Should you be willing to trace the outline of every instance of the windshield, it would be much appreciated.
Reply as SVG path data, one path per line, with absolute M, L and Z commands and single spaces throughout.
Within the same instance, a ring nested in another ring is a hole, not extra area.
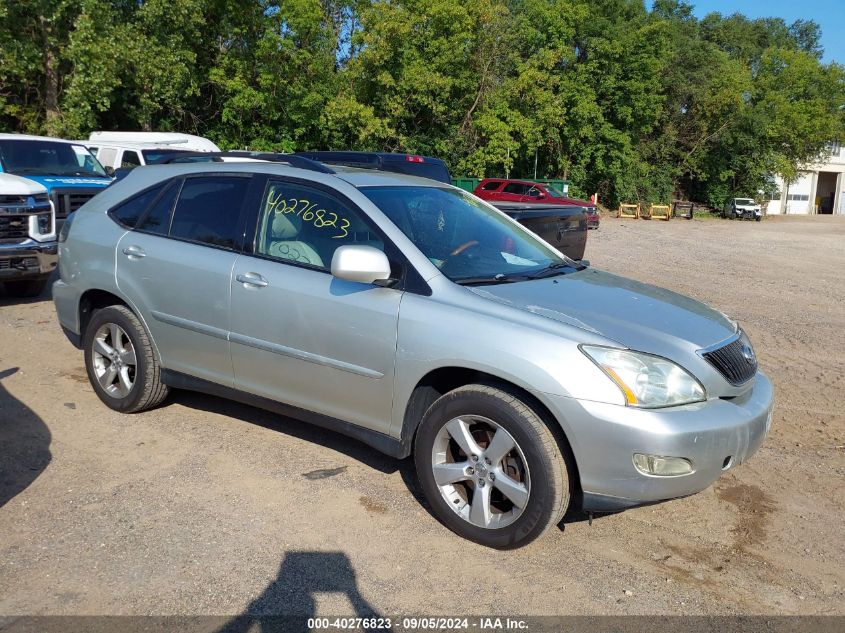
M 60 142 L 33 140 L 0 140 L 0 161 L 5 172 L 21 175 L 88 176 L 107 177 L 106 171 L 84 145 Z
M 471 195 L 461 190 L 432 187 L 368 187 L 360 189 L 420 250 L 444 275 L 456 282 L 475 280 L 504 281 L 513 276 L 530 276 L 550 268 L 575 264 L 544 243 L 530 232 Z
M 734 203 L 741 205 L 753 205 L 755 204 L 753 200 L 752 199 L 740 198 L 736 198 Z

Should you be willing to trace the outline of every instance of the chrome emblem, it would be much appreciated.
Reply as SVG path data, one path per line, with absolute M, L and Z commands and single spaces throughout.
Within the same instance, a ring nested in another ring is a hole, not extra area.
M 747 343 L 742 345 L 742 354 L 748 364 L 753 364 L 756 360 L 755 354 L 751 346 Z

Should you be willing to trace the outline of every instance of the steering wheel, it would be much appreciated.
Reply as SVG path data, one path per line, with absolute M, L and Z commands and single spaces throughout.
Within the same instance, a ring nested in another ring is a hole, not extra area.
M 478 245 L 479 244 L 478 240 L 469 240 L 456 248 L 450 253 L 449 257 L 454 257 L 460 255 L 468 249 Z

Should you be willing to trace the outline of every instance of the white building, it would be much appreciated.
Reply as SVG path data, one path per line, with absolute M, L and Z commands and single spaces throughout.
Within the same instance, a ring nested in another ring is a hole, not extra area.
M 810 165 L 800 171 L 797 180 L 786 184 L 779 176 L 775 178 L 781 193 L 780 199 L 771 200 L 767 206 L 767 214 L 845 214 L 845 151 L 845 147 L 840 141 L 830 144 L 830 154 L 826 162 Z

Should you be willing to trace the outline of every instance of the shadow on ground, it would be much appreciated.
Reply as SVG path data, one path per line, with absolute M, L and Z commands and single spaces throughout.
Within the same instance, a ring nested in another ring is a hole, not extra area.
M 298 438 L 342 453 L 382 473 L 393 474 L 400 466 L 400 461 L 390 457 L 363 443 L 339 433 L 288 417 L 220 397 L 190 391 L 174 390 L 169 401 L 194 409 L 224 415 Z
M 316 617 L 316 594 L 323 593 L 343 594 L 354 610 L 354 617 L 372 620 L 352 629 L 388 631 L 392 629 L 377 626 L 379 618 L 384 618 L 360 593 L 355 572 L 348 557 L 342 552 L 295 551 L 286 553 L 276 579 L 267 586 L 263 593 L 250 603 L 244 612 L 227 622 L 217 633 L 246 633 L 250 631 L 264 633 L 290 632 L 295 633 L 306 632 L 326 627 L 311 627 L 309 619 Z M 321 614 L 321 617 L 333 616 L 338 614 Z
M 0 370 L 0 508 L 24 490 L 43 472 L 51 460 L 50 446 L 51 440 L 50 430 L 38 415 L 10 394 L 1 381 L 16 373 L 18 367 Z

